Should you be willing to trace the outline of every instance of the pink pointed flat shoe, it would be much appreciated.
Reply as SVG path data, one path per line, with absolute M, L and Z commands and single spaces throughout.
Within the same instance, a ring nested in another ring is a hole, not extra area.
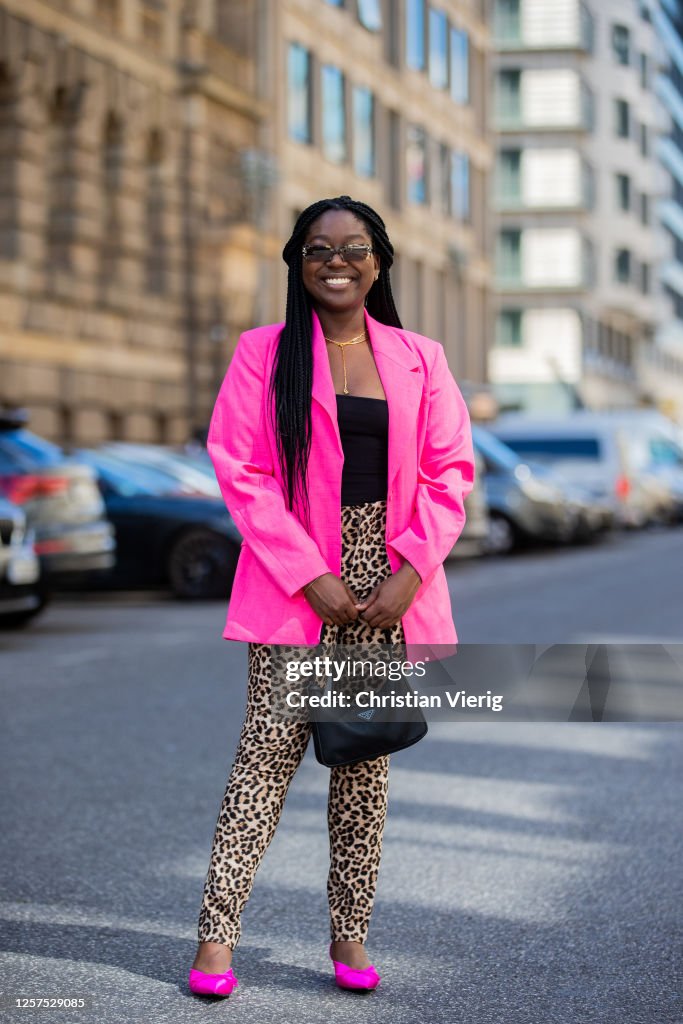
M 188 984 L 194 994 L 228 997 L 239 984 L 231 968 L 227 972 L 219 974 L 209 974 L 193 968 L 189 972 Z
M 340 988 L 359 991 L 366 991 L 373 990 L 379 985 L 381 978 L 373 964 L 363 969 L 353 969 L 348 965 L 335 960 L 332 956 L 332 944 L 330 944 L 329 953 L 334 966 L 336 983 Z

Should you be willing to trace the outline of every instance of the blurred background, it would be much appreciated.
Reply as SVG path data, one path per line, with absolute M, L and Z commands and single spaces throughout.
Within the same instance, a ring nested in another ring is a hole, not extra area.
M 19 625 L 37 613 L 56 589 L 154 587 L 184 598 L 227 597 L 241 540 L 225 509 L 203 444 L 215 397 L 241 330 L 284 317 L 286 270 L 280 251 L 300 210 L 322 196 L 350 193 L 381 211 L 395 245 L 394 288 L 404 326 L 440 340 L 477 426 L 478 485 L 468 502 L 468 525 L 453 554 L 469 557 L 605 540 L 625 531 L 677 527 L 683 515 L 683 9 L 673 0 L 277 0 L 0 0 L 0 547 L 9 621 Z

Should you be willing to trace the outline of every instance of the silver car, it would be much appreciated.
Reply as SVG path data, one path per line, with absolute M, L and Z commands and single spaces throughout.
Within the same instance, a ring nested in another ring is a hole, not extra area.
M 544 417 L 515 413 L 501 415 L 491 426 L 492 432 L 522 458 L 543 463 L 550 466 L 568 480 L 579 484 L 600 499 L 606 500 L 612 509 L 617 525 L 638 528 L 660 518 L 668 501 L 662 486 L 644 467 L 628 423 L 611 414 L 579 410 L 563 416 Z

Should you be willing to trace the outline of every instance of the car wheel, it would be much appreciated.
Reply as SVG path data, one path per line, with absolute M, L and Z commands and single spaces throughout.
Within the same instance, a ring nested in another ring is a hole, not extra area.
M 516 536 L 514 528 L 507 518 L 497 513 L 491 513 L 489 516 L 489 528 L 485 543 L 485 549 L 487 553 L 497 555 L 506 554 L 512 551 L 516 545 Z
M 207 599 L 228 597 L 235 571 L 239 552 L 236 546 L 220 535 L 205 529 L 193 529 L 182 534 L 174 543 L 169 553 L 167 564 L 168 579 L 175 596 L 184 599 Z
M 36 584 L 35 595 L 38 599 L 38 603 L 32 608 L 23 611 L 11 612 L 4 615 L 0 615 L 0 628 L 12 629 L 25 627 L 43 611 L 52 599 L 53 593 L 43 573 Z
M 13 629 L 26 627 L 43 611 L 42 605 L 35 608 L 21 612 L 12 612 L 5 615 L 0 615 L 0 629 Z

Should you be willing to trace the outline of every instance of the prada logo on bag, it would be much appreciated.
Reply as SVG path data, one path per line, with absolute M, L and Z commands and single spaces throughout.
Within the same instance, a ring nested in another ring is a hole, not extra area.
M 376 709 L 372 708 L 373 709 L 369 709 L 362 711 L 358 712 L 357 716 L 364 719 L 369 720 L 374 716 Z

